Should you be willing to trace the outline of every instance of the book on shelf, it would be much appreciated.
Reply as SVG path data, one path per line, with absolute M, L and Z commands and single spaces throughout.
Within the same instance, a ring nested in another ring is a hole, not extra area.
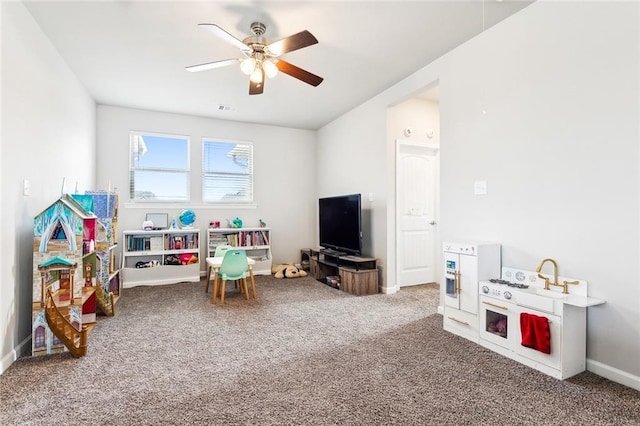
M 144 251 L 148 251 L 152 250 L 151 245 L 151 237 L 133 236 L 127 236 L 127 251 L 131 252 Z
M 229 245 L 236 247 L 238 246 L 238 234 L 228 234 L 227 237 L 227 241 Z
M 218 246 L 223 245 L 227 245 L 228 243 L 227 235 L 218 233 L 212 233 L 214 234 L 209 234 L 209 249 L 214 249 Z
M 230 244 L 234 246 L 247 247 L 262 246 L 269 245 L 268 231 L 239 231 L 236 233 L 227 235 L 227 238 Z
M 233 247 L 248 247 L 267 246 L 270 244 L 269 239 L 269 230 L 249 230 L 240 229 L 236 230 L 209 230 L 208 239 L 209 249 L 213 250 L 220 245 L 229 245 Z
M 155 251 L 160 251 L 164 249 L 163 240 L 162 236 L 154 236 L 150 238 L 150 250 Z
M 192 233 L 178 234 L 180 235 L 174 233 L 170 234 L 165 234 L 165 250 L 175 250 L 194 249 L 198 248 L 198 233 Z
M 269 245 L 269 240 L 268 231 L 262 231 L 262 230 L 258 232 L 260 232 L 263 243 L 263 245 Z

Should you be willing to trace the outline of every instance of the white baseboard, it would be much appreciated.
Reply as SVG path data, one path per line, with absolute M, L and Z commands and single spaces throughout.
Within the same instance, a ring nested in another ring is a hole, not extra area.
M 395 286 L 396 287 L 388 287 L 383 285 L 381 289 L 381 293 L 386 294 L 394 294 L 398 292 L 399 291 L 399 287 Z
M 28 336 L 19 344 L 4 357 L 2 359 L 0 362 L 0 375 L 4 373 L 18 358 L 26 354 L 30 353 L 30 348 L 31 336 Z
M 441 315 L 444 315 L 444 307 L 440 305 L 438 305 L 437 309 L 437 313 Z
M 629 373 L 587 358 L 586 363 L 587 370 L 593 373 L 608 379 L 612 381 L 623 385 L 640 391 L 640 378 Z
M 13 350 L 4 357 L 2 359 L 0 363 L 0 375 L 4 373 L 9 367 L 17 358 L 15 350 Z

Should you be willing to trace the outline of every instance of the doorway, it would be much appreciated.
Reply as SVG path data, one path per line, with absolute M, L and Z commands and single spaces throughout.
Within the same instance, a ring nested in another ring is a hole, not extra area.
M 438 273 L 437 230 L 439 174 L 439 145 L 397 139 L 396 144 L 396 242 L 396 258 L 397 284 L 401 287 L 436 282 Z

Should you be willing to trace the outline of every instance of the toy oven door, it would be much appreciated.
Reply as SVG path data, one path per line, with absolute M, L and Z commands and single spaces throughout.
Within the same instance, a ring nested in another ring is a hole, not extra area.
M 517 332 L 519 329 L 518 313 L 514 304 L 480 295 L 480 328 L 479 326 L 480 339 L 494 344 L 506 349 L 515 350 Z

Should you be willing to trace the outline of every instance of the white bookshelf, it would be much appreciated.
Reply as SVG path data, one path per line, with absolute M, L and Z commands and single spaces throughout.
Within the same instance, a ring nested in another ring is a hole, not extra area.
M 196 229 L 169 229 L 156 231 L 130 230 L 123 232 L 122 247 L 122 271 L 123 287 L 128 288 L 143 285 L 162 285 L 183 282 L 200 282 L 200 266 L 199 251 L 200 231 Z M 199 261 L 192 263 L 175 265 L 170 262 L 176 258 L 196 256 Z M 155 260 L 159 265 L 142 269 L 135 266 L 140 262 L 147 263 Z
M 207 233 L 207 257 L 213 257 L 217 246 L 220 245 L 230 245 L 236 248 L 245 250 L 248 256 L 255 260 L 256 264 L 252 267 L 254 275 L 270 275 L 272 263 L 271 244 L 271 228 L 261 227 L 254 228 L 208 228 Z

